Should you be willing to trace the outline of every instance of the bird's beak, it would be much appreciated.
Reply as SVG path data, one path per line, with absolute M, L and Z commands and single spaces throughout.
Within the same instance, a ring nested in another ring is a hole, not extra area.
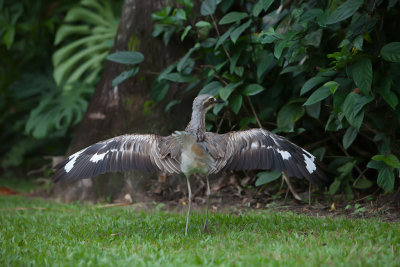
M 222 103 L 226 102 L 221 99 L 217 99 L 216 98 L 215 103 L 220 104 L 218 103 Z

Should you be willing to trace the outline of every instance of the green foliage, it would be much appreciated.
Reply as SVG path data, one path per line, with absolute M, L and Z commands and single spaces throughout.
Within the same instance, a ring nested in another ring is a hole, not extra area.
M 93 91 L 95 81 L 98 79 L 102 65 L 98 60 L 101 53 L 104 60 L 112 43 L 112 38 L 108 27 L 109 23 L 113 24 L 114 34 L 118 23 L 114 15 L 114 5 L 118 6 L 120 2 L 115 3 L 90 0 L 82 0 L 80 4 L 73 0 L 53 1 L 7 1 L 0 1 L 0 130 L 0 151 L 2 155 L 1 165 L 3 169 L 24 165 L 30 168 L 35 168 L 43 163 L 40 158 L 44 155 L 59 155 L 65 153 L 71 137 L 69 129 L 79 122 L 86 109 L 88 100 Z M 52 69 L 52 57 L 56 64 L 56 69 Z M 66 46 L 60 46 L 57 51 L 55 45 L 62 44 Z
M 116 86 L 122 82 L 133 76 L 137 74 L 139 70 L 139 66 L 135 66 L 140 63 L 144 60 L 144 57 L 142 53 L 138 52 L 123 51 L 119 51 L 107 56 L 108 60 L 119 63 L 129 65 L 133 65 L 133 67 L 123 72 L 115 78 L 113 79 L 112 84 L 113 87 Z
M 103 68 L 102 64 L 112 46 L 114 37 L 118 26 L 118 21 L 115 17 L 111 6 L 111 2 L 107 0 L 81 0 L 80 3 L 69 10 L 64 19 L 64 24 L 59 27 L 56 34 L 54 44 L 57 45 L 63 44 L 53 55 L 52 59 L 54 68 L 53 76 L 58 86 L 62 86 L 68 91 L 71 85 L 77 82 L 93 85 Z
M 385 162 L 377 168 L 367 163 L 376 155 L 400 155 L 398 135 L 400 119 L 398 96 L 400 92 L 399 39 L 395 33 L 400 11 L 395 2 L 354 0 L 321 2 L 311 1 L 293 1 L 282 6 L 279 1 L 260 1 L 244 2 L 207 0 L 202 2 L 199 16 L 193 13 L 191 2 L 181 5 L 178 0 L 153 15 L 155 23 L 153 36 L 162 36 L 166 44 L 175 35 L 191 47 L 179 62 L 173 64 L 161 73 L 154 84 L 153 97 L 160 102 L 168 92 L 170 82 L 187 83 L 187 89 L 219 96 L 226 101 L 224 107 L 213 108 L 214 116 L 232 112 L 231 122 L 221 124 L 229 131 L 232 124 L 240 128 L 257 127 L 256 115 L 263 125 L 276 125 L 274 131 L 290 133 L 293 138 L 303 132 L 307 140 L 296 142 L 302 145 L 314 141 L 321 145 L 316 151 L 329 151 L 331 156 L 341 159 L 325 158 L 336 178 L 330 189 L 331 194 L 342 192 L 351 197 L 356 189 L 362 190 L 369 187 L 372 180 L 386 192 L 392 191 L 399 168 Z M 329 141 L 317 142 L 327 137 Z M 186 16 L 177 16 L 182 12 Z
M 0 220 L 1 253 L 0 266 L 76 266 L 80 265 L 111 266 L 282 266 L 398 266 L 400 262 L 398 255 L 400 248 L 400 222 L 383 222 L 379 219 L 350 219 L 342 217 L 298 215 L 292 212 L 273 212 L 261 209 L 256 211 L 223 213 L 213 212 L 209 217 L 210 234 L 202 232 L 204 214 L 194 211 L 191 216 L 191 223 L 188 237 L 184 236 L 185 217 L 183 212 L 174 212 L 158 211 L 163 205 L 157 204 L 149 211 L 139 211 L 130 206 L 124 207 L 100 208 L 105 205 L 62 204 L 37 198 L 25 198 L 18 196 L 0 196 L 1 215 Z M 380 212 L 369 205 L 363 206 L 356 204 L 346 208 L 360 215 Z

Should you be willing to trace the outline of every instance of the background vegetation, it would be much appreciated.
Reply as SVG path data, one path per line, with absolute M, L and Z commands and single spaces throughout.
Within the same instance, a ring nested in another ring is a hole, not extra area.
M 329 188 L 329 194 L 343 193 L 352 198 L 356 190 L 366 190 L 376 184 L 386 192 L 393 191 L 399 173 L 400 163 L 398 159 L 399 145 L 398 133 L 400 117 L 398 105 L 399 83 L 400 44 L 396 29 L 399 25 L 397 1 L 280 1 L 260 0 L 256 1 L 206 0 L 202 2 L 199 12 L 194 10 L 192 1 L 182 0 L 152 15 L 156 24 L 153 34 L 168 43 L 171 38 L 178 37 L 186 45 L 192 45 L 181 60 L 171 65 L 160 74 L 153 88 L 154 99 L 160 101 L 168 91 L 168 87 L 171 82 L 187 83 L 187 90 L 202 88 L 200 92 L 218 96 L 227 101 L 215 107 L 209 117 L 208 129 L 234 130 L 263 126 L 293 139 L 313 152 L 321 160 L 330 165 L 327 172 L 336 178 Z M 279 179 L 280 173 L 260 173 L 257 185 Z
M 187 85 L 186 90 L 217 95 L 226 101 L 207 115 L 208 130 L 225 131 L 243 129 L 251 127 L 263 127 L 286 136 L 309 150 L 327 165 L 326 172 L 336 178 L 329 189 L 330 195 L 343 194 L 350 198 L 359 193 L 373 192 L 378 188 L 387 193 L 399 188 L 399 127 L 400 117 L 398 101 L 400 90 L 400 42 L 397 30 L 400 26 L 398 1 L 350 0 L 310 1 L 286 1 L 256 0 L 252 1 L 206 0 L 197 5 L 191 0 L 169 1 L 168 6 L 153 14 L 155 38 L 162 38 L 165 45 L 174 40 L 189 48 L 179 61 L 175 62 L 159 74 L 152 89 L 154 101 L 160 102 L 168 92 L 171 83 L 183 83 Z M 2 0 L 0 4 L 0 132 L 1 173 L 13 170 L 28 170 L 43 165 L 43 156 L 64 154 L 76 124 L 81 120 L 115 35 L 122 2 L 102 0 L 61 1 L 18 1 Z M 279 179 L 279 173 L 258 173 L 257 186 Z M 134 67 L 114 81 L 114 85 L 137 73 L 138 67 Z M 140 53 L 135 53 L 132 65 L 143 61 Z M 176 99 L 166 106 L 166 111 L 181 101 Z M 111 56 L 111 60 L 124 63 L 120 55 Z

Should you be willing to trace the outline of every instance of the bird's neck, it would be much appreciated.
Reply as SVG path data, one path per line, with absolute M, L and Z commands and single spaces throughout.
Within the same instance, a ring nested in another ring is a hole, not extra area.
M 206 129 L 205 126 L 205 117 L 206 111 L 204 110 L 193 109 L 191 119 L 185 130 L 187 132 L 196 136 L 197 137 L 197 141 L 203 141 Z

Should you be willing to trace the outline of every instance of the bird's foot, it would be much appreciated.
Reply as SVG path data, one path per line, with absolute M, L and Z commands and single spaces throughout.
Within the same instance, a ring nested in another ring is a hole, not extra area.
M 208 223 L 206 223 L 205 225 L 204 223 L 203 232 L 206 233 L 206 231 L 209 235 L 210 233 L 210 229 L 209 231 Z

